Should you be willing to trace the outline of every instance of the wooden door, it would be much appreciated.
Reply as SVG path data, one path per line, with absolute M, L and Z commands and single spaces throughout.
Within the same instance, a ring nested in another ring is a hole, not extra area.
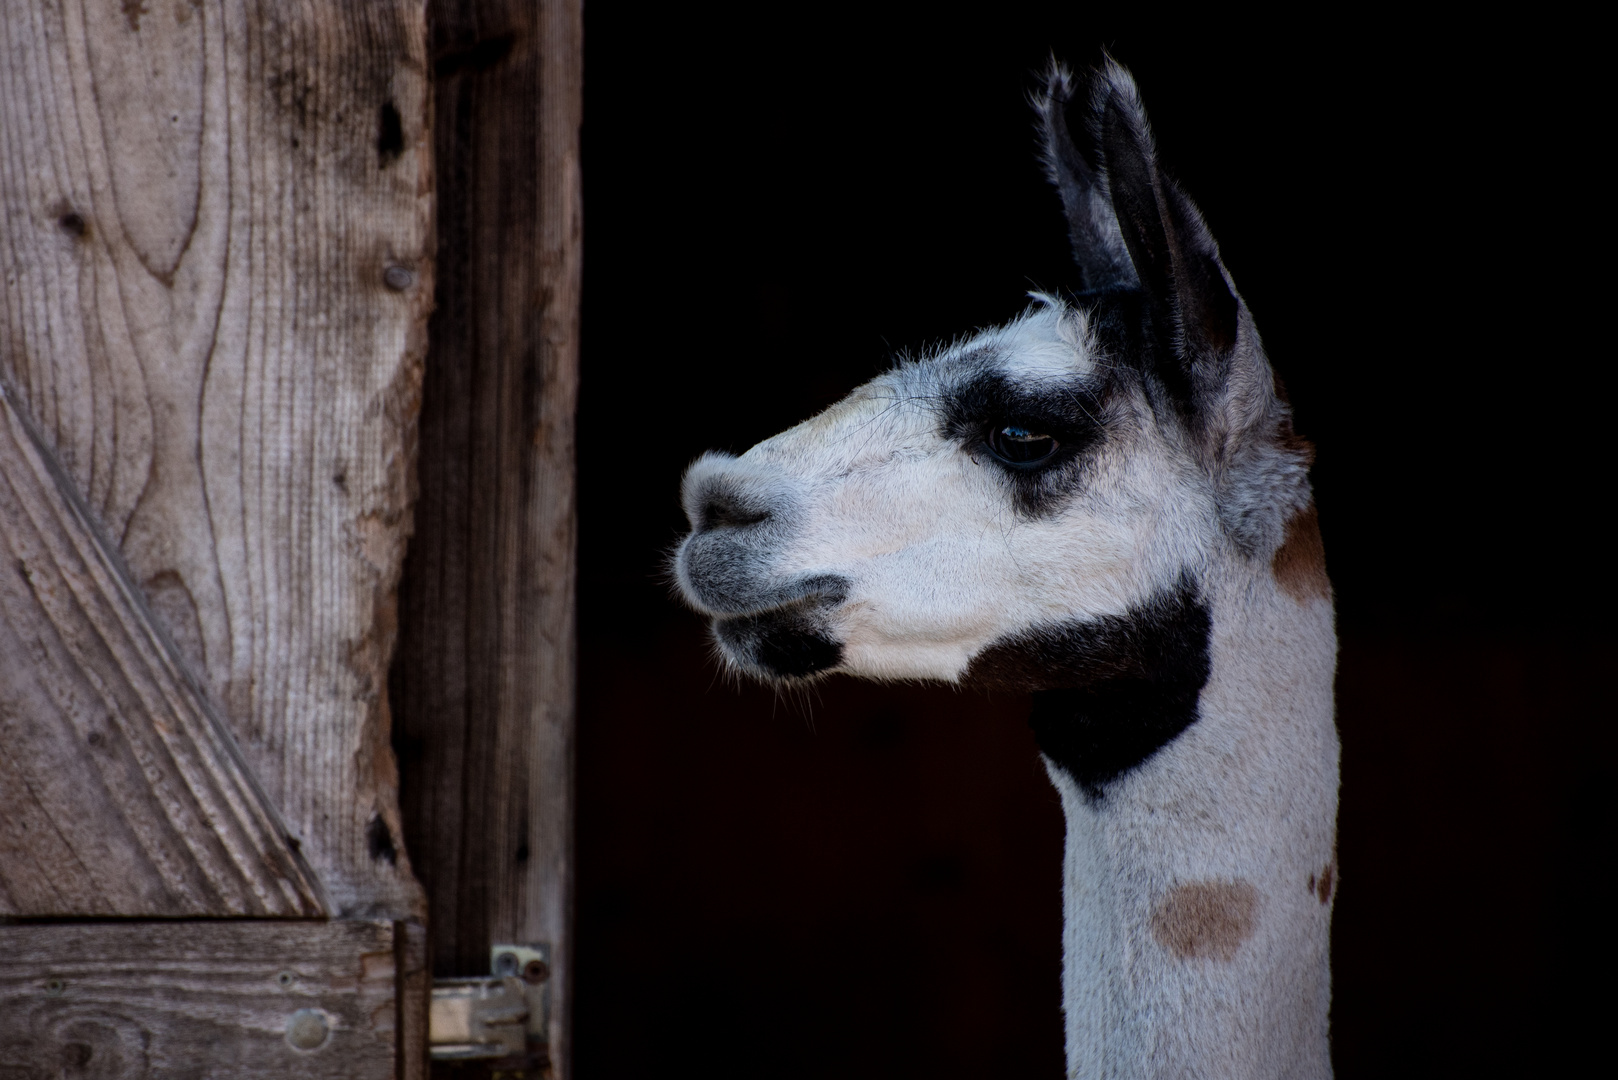
M 425 1075 L 426 901 L 404 845 L 386 685 L 397 630 L 396 589 L 411 523 L 415 431 L 433 290 L 433 155 L 425 10 L 419 0 L 294 5 L 261 0 L 0 0 L 0 1075 L 417 1077 Z

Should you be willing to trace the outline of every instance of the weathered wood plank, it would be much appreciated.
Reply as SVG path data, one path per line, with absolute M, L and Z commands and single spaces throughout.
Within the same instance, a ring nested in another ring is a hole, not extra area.
M 113 541 L 153 610 L 212 697 L 339 913 L 421 915 L 422 902 L 400 843 L 385 680 L 394 631 L 393 591 L 409 526 L 409 479 L 431 279 L 431 174 L 424 13 L 419 0 L 289 5 L 265 0 L 133 4 L 104 0 L 0 0 L 0 364 Z
M 217 921 L 0 924 L 0 1077 L 31 1080 L 80 1075 L 117 1080 L 200 1080 L 229 1077 L 233 1080 L 394 1080 L 397 1042 L 396 924 L 384 921 Z
M 428 1023 L 432 984 L 432 976 L 428 963 L 426 926 L 416 921 L 395 922 L 395 959 L 397 974 L 399 1029 L 397 1044 L 397 1080 L 426 1080 L 429 1074 L 429 1028 Z
M 82 500 L 0 381 L 0 914 L 321 915 L 326 911 L 314 878 L 289 844 L 282 824 L 241 759 L 240 752 L 129 581 L 115 550 L 98 533 Z
M 431 899 L 434 969 L 441 977 L 487 972 L 490 944 L 548 942 L 552 949 L 550 1048 L 553 1067 L 565 1073 L 571 955 L 574 705 L 574 417 L 576 408 L 580 242 L 578 133 L 581 115 L 581 20 L 578 0 L 480 2 L 435 0 L 428 6 L 435 74 L 440 267 L 421 422 L 420 497 L 401 595 L 401 641 L 392 676 L 399 737 L 406 836 Z

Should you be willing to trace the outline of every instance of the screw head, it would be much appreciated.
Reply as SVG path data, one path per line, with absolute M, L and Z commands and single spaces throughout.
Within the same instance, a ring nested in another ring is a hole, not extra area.
M 60 996 L 65 990 L 65 982 L 59 978 L 50 978 L 45 984 L 45 990 L 48 995 L 53 996 Z
M 289 970 L 283 970 L 276 977 L 277 984 L 284 989 L 291 987 L 296 981 L 296 974 Z
M 519 968 L 519 958 L 516 953 L 508 951 L 497 954 L 494 963 L 494 974 L 502 976 L 517 975 Z
M 523 973 L 524 980 L 531 984 L 541 983 L 549 978 L 550 972 L 548 965 L 541 959 L 532 959 L 525 967 Z
M 299 1009 L 292 1013 L 287 1022 L 286 1033 L 287 1042 L 296 1049 L 310 1051 L 317 1049 L 327 1041 L 329 1034 L 329 1027 L 325 1014 L 318 1009 Z
M 399 265 L 388 266 L 384 273 L 383 279 L 386 286 L 395 291 L 403 291 L 407 289 L 414 283 L 415 275 L 410 269 Z

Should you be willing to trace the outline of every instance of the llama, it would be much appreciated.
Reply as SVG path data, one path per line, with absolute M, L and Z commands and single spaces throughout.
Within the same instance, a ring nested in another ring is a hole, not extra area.
M 1033 691 L 1031 724 L 1066 817 L 1062 986 L 1069 1077 L 1328 1077 L 1329 946 L 1339 754 L 1332 695 L 1336 650 L 1333 607 L 1307 474 L 1313 449 L 1292 432 L 1290 409 L 1199 210 L 1157 164 L 1154 142 L 1132 76 L 1111 61 L 1081 78 L 1054 64 L 1036 101 L 1044 161 L 1062 200 L 1083 289 L 1067 299 L 1041 294 L 1022 316 L 884 373 L 823 413 L 736 456 L 709 452 L 689 467 L 681 493 L 691 529 L 674 556 L 675 581 L 686 602 L 708 618 L 725 662 L 748 676 L 789 685 L 831 673 Z

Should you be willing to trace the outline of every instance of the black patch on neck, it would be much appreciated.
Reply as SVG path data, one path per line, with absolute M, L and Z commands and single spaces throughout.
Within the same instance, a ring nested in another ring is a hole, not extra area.
M 1200 692 L 1209 677 L 1210 614 L 1189 574 L 1183 572 L 1177 585 L 1124 614 L 1034 628 L 995 643 L 973 659 L 963 681 L 984 687 L 1035 691 L 1030 723 L 1042 752 L 1071 775 L 1090 799 L 1101 799 L 1108 784 L 1146 761 L 1197 720 Z

